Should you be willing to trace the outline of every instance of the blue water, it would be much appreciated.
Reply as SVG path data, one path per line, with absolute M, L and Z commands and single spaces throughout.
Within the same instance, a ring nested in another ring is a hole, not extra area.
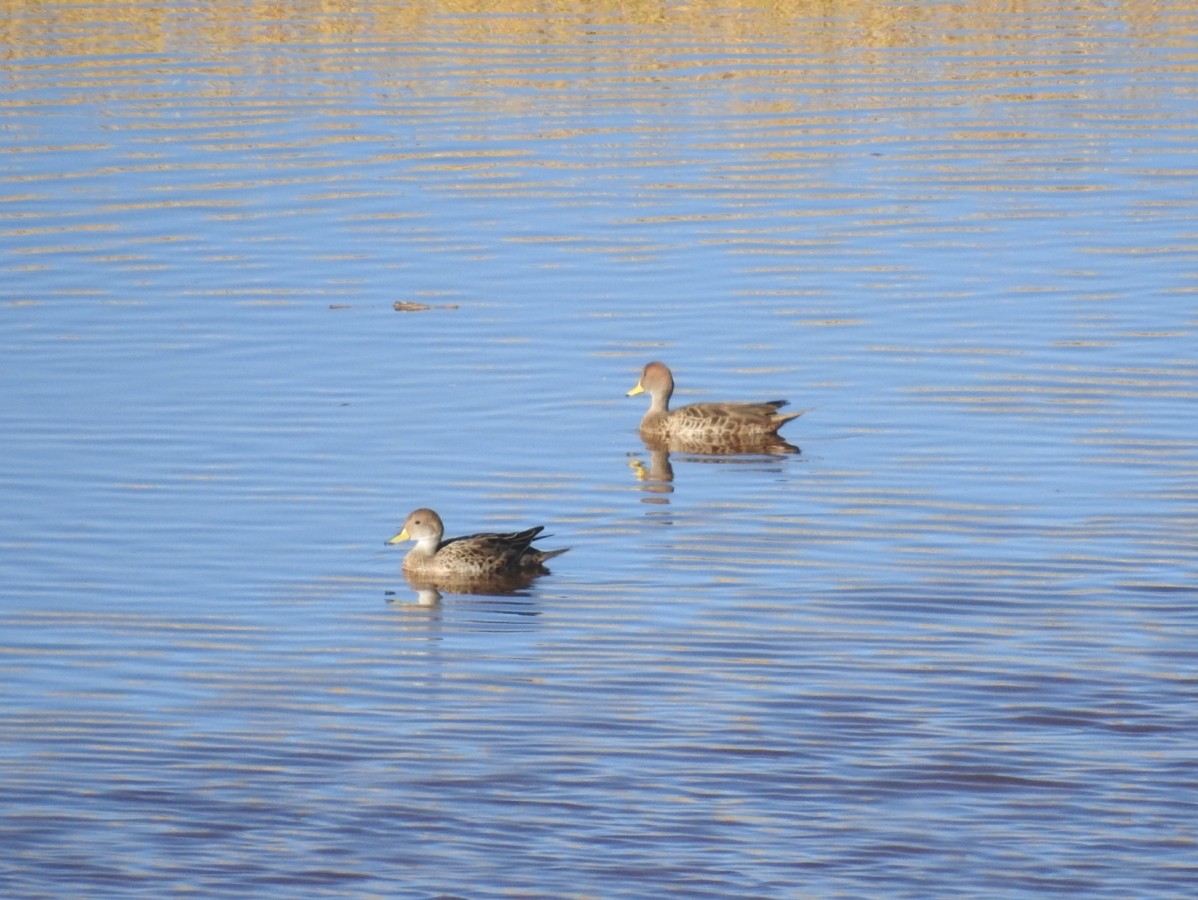
M 1193 884 L 1198 600 L 1198 343 L 1195 339 L 1195 15 L 1037 3 L 1017 10 L 890 4 L 810 9 L 585 7 L 560 16 L 513 5 L 492 16 L 422 4 L 295 5 L 281 12 L 223 4 L 15 5 L 9 15 L 0 80 L 0 698 L 0 891 L 6 896 L 424 896 L 1185 897 Z M 636 434 L 645 399 L 623 396 L 654 357 L 674 367 L 679 401 L 787 398 L 808 412 L 783 430 L 801 455 L 655 459 Z M 404 550 L 382 544 L 416 506 L 437 508 L 452 534 L 547 525 L 552 574 L 511 595 L 420 594 L 399 573 Z

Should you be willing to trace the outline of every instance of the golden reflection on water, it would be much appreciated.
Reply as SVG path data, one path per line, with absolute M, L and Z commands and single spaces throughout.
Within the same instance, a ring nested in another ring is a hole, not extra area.
M 544 48 L 592 37 L 595 26 L 616 26 L 661 39 L 650 56 L 635 52 L 623 39 L 604 51 L 602 41 L 587 40 L 586 66 L 614 62 L 649 79 L 678 68 L 690 69 L 695 77 L 729 78 L 719 63 L 691 56 L 714 45 L 741 46 L 758 61 L 756 75 L 795 72 L 794 53 L 805 53 L 822 62 L 844 50 L 934 49 L 985 55 L 985 47 L 1030 39 L 1060 27 L 1074 32 L 1073 52 L 1081 58 L 1109 26 L 1121 25 L 1133 41 L 1140 35 L 1191 37 L 1193 24 L 1180 10 L 1162 11 L 1156 5 L 1132 0 L 1095 6 L 1093 18 L 1061 14 L 1060 3 L 994 0 L 972 3 L 879 3 L 872 0 L 841 0 L 833 5 L 815 0 L 693 0 L 684 4 L 647 0 L 595 0 L 550 6 L 535 0 L 458 2 L 364 3 L 359 0 L 185 4 L 164 4 L 143 0 L 118 4 L 5 0 L 2 40 L 16 60 L 38 57 L 45 50 L 84 57 L 176 52 L 182 47 L 219 49 L 242 46 L 312 45 L 345 48 L 360 43 L 368 60 L 381 43 L 424 44 L 429 59 L 464 50 L 462 44 L 523 44 Z M 346 56 L 307 59 L 316 70 L 340 71 L 350 64 Z M 1019 76 L 1035 62 L 1010 63 L 1012 76 Z M 491 57 L 495 75 L 503 72 L 503 59 Z M 680 52 L 678 61 L 659 53 L 663 47 Z M 886 55 L 863 59 L 885 63 Z
M 165 172 L 181 176 L 134 201 L 108 198 L 96 211 L 114 214 L 187 209 L 235 220 L 311 216 L 361 201 L 363 167 L 407 163 L 397 182 L 438 174 L 439 190 L 466 198 L 573 199 L 586 178 L 594 204 L 606 199 L 595 179 L 608 171 L 617 181 L 644 170 L 635 187 L 642 206 L 663 197 L 729 200 L 703 213 L 625 217 L 615 223 L 648 228 L 659 222 L 722 222 L 722 231 L 700 239 L 728 254 L 767 257 L 752 272 L 797 272 L 844 241 L 846 233 L 814 234 L 805 219 L 821 220 L 833 210 L 807 208 L 811 197 L 857 209 L 866 235 L 900 228 L 941 243 L 950 235 L 986 236 L 988 212 L 971 219 L 929 219 L 825 181 L 838 153 L 872 141 L 891 158 L 932 164 L 937 177 L 910 186 L 923 202 L 961 190 L 1009 192 L 1020 183 L 1030 192 L 1026 216 L 1058 215 L 1033 199 L 1040 192 L 1106 190 L 1105 184 L 1054 184 L 1069 161 L 1020 149 L 1041 148 L 1061 126 L 1058 106 L 1036 91 L 1009 91 L 1018 82 L 1048 79 L 1056 88 L 1088 77 L 1085 17 L 1059 17 L 1057 4 L 716 3 L 681 4 L 635 2 L 581 3 L 548 10 L 539 3 L 321 3 L 213 5 L 6 3 L 7 92 L 0 105 L 11 114 L 40 102 L 23 91 L 58 88 L 57 104 L 81 102 L 95 90 L 132 101 L 132 109 L 102 125 L 117 139 L 126 130 L 135 144 L 118 165 L 77 172 L 70 162 L 113 148 L 93 142 L 62 145 L 28 143 L 8 150 L 63 159 L 57 170 L 21 172 L 5 179 L 14 184 L 57 184 L 64 178 L 111 179 Z M 674 176 L 690 162 L 673 144 L 675 133 L 655 114 L 661 104 L 698 103 L 704 115 L 731 114 L 730 126 L 695 145 L 709 171 L 688 182 Z M 841 114 L 878 108 L 917 125 L 930 109 L 948 105 L 969 121 L 975 105 L 977 128 L 950 128 L 915 146 L 895 134 L 883 140 Z M 546 232 L 504 240 L 569 245 L 573 252 L 606 254 L 627 265 L 653 258 L 670 246 L 649 236 Z M 454 146 L 396 147 L 394 138 L 366 133 L 370 118 L 438 124 L 446 101 L 462 106 Z M 1178 14 L 1161 19 L 1142 3 L 1103 6 L 1102 26 L 1192 38 L 1195 17 Z M 95 251 L 101 261 L 135 270 L 155 266 L 152 258 L 127 252 L 132 240 L 121 237 L 121 250 L 70 242 L 15 248 L 23 257 Z M 1028 37 L 1051 27 L 1075 31 L 1070 69 L 1053 60 L 1046 73 L 1025 60 Z M 259 211 L 239 196 L 250 189 L 313 184 L 308 207 Z M 41 224 L 32 212 L 28 222 L 6 217 L 5 235 L 100 234 L 115 227 L 92 222 Z M 580 128 L 563 116 L 580 105 L 593 113 L 606 107 L 644 113 L 630 125 Z M 359 74 L 371 76 L 374 108 L 346 109 L 344 101 Z M 314 80 L 302 95 L 290 95 L 254 74 L 284 77 L 291 70 Z M 297 114 L 315 117 L 314 127 L 289 140 L 274 136 L 272 126 Z M 400 221 L 397 212 L 353 210 L 362 230 Z M 751 221 L 753 207 L 790 198 L 790 208 L 771 209 L 771 225 Z M 807 324 L 853 325 L 860 319 L 803 311 Z M 205 156 L 201 164 L 163 156 L 173 143 Z M 857 271 L 901 276 L 902 268 L 864 259 Z M 585 140 L 585 147 L 545 160 L 536 150 Z M 1125 116 L 1100 122 L 1104 131 L 1144 127 Z M 608 134 L 645 140 L 612 148 L 592 141 Z M 14 192 L 3 198 L 4 206 L 51 198 Z M 713 162 L 708 157 L 729 152 L 752 153 L 748 161 Z M 998 103 L 1008 112 L 1000 128 L 983 110 Z M 197 120 L 179 119 L 173 109 L 207 106 Z M 1198 70 L 1198 63 L 1168 62 L 1173 74 Z M 977 165 L 979 158 L 1003 154 L 1003 166 Z M 535 132 L 513 124 L 533 114 L 538 116 Z M 31 63 L 41 57 L 69 57 L 49 67 Z M 1165 89 L 1148 82 L 1135 88 L 1146 95 Z M 172 85 L 181 75 L 191 75 L 185 92 Z M 1184 171 L 1166 169 L 1155 177 L 1184 177 Z M 1131 253 L 1126 249 L 1094 248 L 1095 253 Z M 619 31 L 593 30 L 598 25 L 620 24 Z M 423 238 L 447 250 L 442 237 Z

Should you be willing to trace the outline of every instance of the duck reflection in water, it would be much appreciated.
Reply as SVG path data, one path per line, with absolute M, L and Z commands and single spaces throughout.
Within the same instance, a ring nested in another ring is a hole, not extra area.
M 488 532 L 444 539 L 444 525 L 438 514 L 431 509 L 421 508 L 410 513 L 400 531 L 386 542 L 391 545 L 413 540 L 417 543 L 407 554 L 403 563 L 404 574 L 417 591 L 422 605 L 433 605 L 440 600 L 440 592 L 470 594 L 513 594 L 529 586 L 537 578 L 550 572 L 543 564 L 570 549 L 541 550 L 532 546 L 545 527 L 537 526 L 521 531 L 505 533 Z
M 471 595 L 498 597 L 526 598 L 531 595 L 526 591 L 541 575 L 549 573 L 546 568 L 538 572 L 522 573 L 501 576 L 459 577 L 444 576 L 432 579 L 407 575 L 408 585 L 416 592 L 415 605 L 423 607 L 439 607 L 444 594 Z
M 655 361 L 645 366 L 637 383 L 626 396 L 648 393 L 651 399 L 650 406 L 640 423 L 640 435 L 651 455 L 648 469 L 639 459 L 630 462 L 639 480 L 645 483 L 645 490 L 657 493 L 672 492 L 673 470 L 669 454 L 677 453 L 703 457 L 719 457 L 798 454 L 800 449 L 776 434 L 781 426 L 807 412 L 780 413 L 781 408 L 789 403 L 785 400 L 754 402 L 712 402 L 698 403 L 671 410 L 668 405 L 674 389 L 672 373 L 665 364 Z

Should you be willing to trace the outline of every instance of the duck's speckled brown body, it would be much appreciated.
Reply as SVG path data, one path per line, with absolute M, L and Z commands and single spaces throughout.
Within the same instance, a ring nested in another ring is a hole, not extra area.
M 778 411 L 789 402 L 785 400 L 757 402 L 704 402 L 669 410 L 669 401 L 674 389 L 674 381 L 669 368 L 659 361 L 645 365 L 637 385 L 626 394 L 632 396 L 645 392 L 651 396 L 651 405 L 640 424 L 640 433 L 646 443 L 681 451 L 705 453 L 770 452 L 797 452 L 797 448 L 791 446 L 777 436 L 778 429 L 785 423 L 802 415 L 806 410 L 785 414 Z
M 389 545 L 415 539 L 416 545 L 404 559 L 403 570 L 410 575 L 426 578 L 490 578 L 507 575 L 545 573 L 543 562 L 566 552 L 567 548 L 549 551 L 541 551 L 531 546 L 545 526 L 537 526 L 513 533 L 481 533 L 443 540 L 444 526 L 438 514 L 430 509 L 423 508 L 410 513 L 400 532 L 387 541 Z

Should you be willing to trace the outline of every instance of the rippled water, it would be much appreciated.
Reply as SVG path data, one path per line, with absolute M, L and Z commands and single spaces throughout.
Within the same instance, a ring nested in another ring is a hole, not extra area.
M 831 4 L 82 4 L 14 2 L 0 25 L 0 691 L 0 891 L 6 896 L 636 896 L 1189 896 L 1196 876 L 1198 780 L 1198 253 L 1198 15 L 1182 4 Z M 453 533 L 547 524 L 546 547 L 571 546 L 548 576 L 513 594 L 418 593 L 399 573 L 404 550 L 382 546 L 412 507 L 436 507 Z M 783 429 L 799 456 L 653 455 L 636 435 L 644 399 L 623 397 L 651 358 L 673 366 L 681 401 L 786 397 L 811 411 Z

